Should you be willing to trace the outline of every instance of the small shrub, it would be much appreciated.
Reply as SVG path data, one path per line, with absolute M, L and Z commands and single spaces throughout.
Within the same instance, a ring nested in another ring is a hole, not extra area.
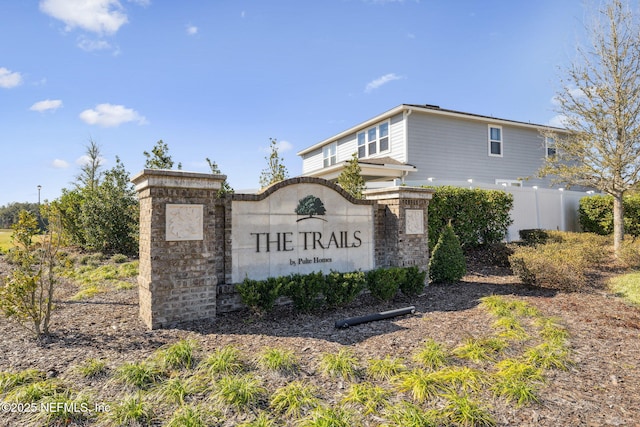
M 157 394 L 162 401 L 167 401 L 178 404 L 183 405 L 186 397 L 191 396 L 203 390 L 192 377 L 188 378 L 174 377 L 162 382 L 158 387 L 156 391 Z
M 177 410 L 174 413 L 166 425 L 166 427 L 206 427 L 210 425 L 204 412 L 199 406 L 187 405 L 189 406 L 182 406 Z
M 343 402 L 349 404 L 355 404 L 362 407 L 364 415 L 379 413 L 386 403 L 391 394 L 389 391 L 385 390 L 379 386 L 366 382 L 364 383 L 360 383 L 352 384 L 343 398 Z
M 126 255 L 120 254 L 115 254 L 111 257 L 111 261 L 117 264 L 122 264 L 126 262 L 127 262 L 128 258 Z
M 163 349 L 158 350 L 156 353 L 156 357 L 159 363 L 164 367 L 170 369 L 174 369 L 191 368 L 195 363 L 195 353 L 198 347 L 196 342 L 193 340 L 183 339 Z
M 420 348 L 418 353 L 414 354 L 414 360 L 426 368 L 433 370 L 440 368 L 447 365 L 449 356 L 448 352 L 442 344 L 438 343 L 432 339 L 427 339 Z
M 587 279 L 584 271 L 589 267 L 589 263 L 585 260 L 580 251 L 557 243 L 549 243 L 535 247 L 526 247 L 518 248 L 510 258 L 511 267 L 515 275 L 517 275 L 524 284 L 566 291 L 574 291 L 583 288 L 586 284 Z
M 230 405 L 238 409 L 243 410 L 254 406 L 263 398 L 266 393 L 266 389 L 262 386 L 262 382 L 257 378 L 251 375 L 235 376 L 224 376 L 219 379 L 215 386 L 215 394 L 223 404 Z
M 44 425 L 83 425 L 87 418 L 90 407 L 88 397 L 84 395 L 78 395 L 74 397 L 69 393 L 56 393 L 42 398 L 41 405 L 51 408 L 56 408 L 56 410 L 38 412 L 37 417 L 44 422 Z
M 217 349 L 210 355 L 206 358 L 203 364 L 210 374 L 222 374 L 226 375 L 230 374 L 234 374 L 244 371 L 245 366 L 241 359 L 241 354 L 239 350 L 233 346 L 229 345 Z
M 350 303 L 359 295 L 366 285 L 365 273 L 360 271 L 349 273 L 332 272 L 325 277 L 325 288 L 323 292 L 325 297 L 325 303 L 327 307 L 332 308 L 342 307 Z
M 140 392 L 135 395 L 130 395 L 113 405 L 110 405 L 109 417 L 115 425 L 123 426 L 141 424 L 150 424 L 153 416 L 153 413 L 149 405 L 144 402 Z
M 243 303 L 257 314 L 263 314 L 272 310 L 275 304 L 276 299 L 280 296 L 280 289 L 283 283 L 275 278 L 269 278 L 266 280 L 254 280 L 246 278 L 242 283 L 236 285 L 236 289 L 240 296 Z
M 632 241 L 627 239 L 624 240 L 621 248 L 618 254 L 618 261 L 626 267 L 629 268 L 636 269 L 640 268 L 640 239 L 635 239 Z
M 431 282 L 436 283 L 449 283 L 459 281 L 466 273 L 466 261 L 458 239 L 455 234 L 451 225 L 447 225 L 442 233 L 434 249 L 429 262 L 429 277 Z
M 25 403 L 32 403 L 37 402 L 46 397 L 50 397 L 59 394 L 69 394 L 69 392 L 63 384 L 55 379 L 49 379 L 47 380 L 39 381 L 26 384 L 17 387 L 7 394 L 6 400 L 10 402 Z
M 525 244 L 530 245 L 535 245 L 542 244 L 546 243 L 549 237 L 547 231 L 540 229 L 523 229 L 519 230 L 519 234 L 520 238 Z
M 244 422 L 237 425 L 237 427 L 275 427 L 279 425 L 274 419 L 270 418 L 268 414 L 264 412 L 260 412 L 253 420 Z
M 275 391 L 271 397 L 270 406 L 278 413 L 283 413 L 285 416 L 298 418 L 308 411 L 318 406 L 320 401 L 316 396 L 316 390 L 312 385 L 306 384 L 300 381 L 293 381 Z
M 550 341 L 546 341 L 535 347 L 526 350 L 523 357 L 526 362 L 543 369 L 551 369 L 568 370 L 568 367 L 572 364 L 569 351 L 563 344 Z
M 496 338 L 483 338 L 477 339 L 473 338 L 469 338 L 464 343 L 453 350 L 454 355 L 460 358 L 470 360 L 476 363 L 479 363 L 485 361 L 493 361 L 496 354 L 500 353 L 505 349 L 507 345 L 503 340 Z
M 406 370 L 406 366 L 401 359 L 392 357 L 387 354 L 384 359 L 371 359 L 368 361 L 367 374 L 371 379 L 379 381 L 387 381 L 398 375 Z
M 356 421 L 356 414 L 341 407 L 318 406 L 307 417 L 302 419 L 299 424 L 302 427 L 352 427 L 357 424 Z
M 450 394 L 446 396 L 447 403 L 443 409 L 443 414 L 449 422 L 455 425 L 481 427 L 488 427 L 496 425 L 496 421 L 487 408 L 483 407 L 480 403 L 473 400 L 467 395 Z
M 423 292 L 425 284 L 426 277 L 427 271 L 421 271 L 417 266 L 412 266 L 405 269 L 404 279 L 399 286 L 402 293 L 408 296 L 416 296 Z
M 77 367 L 78 372 L 85 378 L 95 378 L 106 374 L 107 370 L 106 362 L 105 361 L 93 358 L 88 358 L 90 359 L 85 360 L 82 364 Z
M 398 390 L 402 392 L 409 393 L 415 402 L 422 403 L 437 396 L 437 395 L 443 391 L 444 387 L 436 373 L 432 372 L 428 372 L 422 369 L 415 369 L 403 373 L 396 377 L 395 381 L 395 385 Z
M 6 372 L 0 372 L 0 392 L 5 393 L 18 386 L 25 384 L 41 381 L 46 379 L 46 373 L 35 369 L 27 369 L 16 373 Z
M 367 286 L 373 296 L 380 301 L 388 301 L 395 297 L 399 289 L 400 284 L 404 279 L 405 269 L 394 267 L 390 268 L 381 268 L 367 272 L 366 276 Z
M 275 348 L 265 348 L 258 357 L 257 360 L 258 365 L 263 368 L 287 374 L 288 373 L 294 373 L 298 368 L 298 362 L 295 355 L 292 351 Z
M 118 368 L 116 374 L 116 378 L 125 383 L 136 387 L 140 389 L 146 389 L 158 382 L 164 377 L 164 372 L 154 364 L 149 362 L 127 362 Z
M 390 408 L 385 413 L 385 417 L 390 421 L 389 427 L 436 427 L 442 425 L 440 422 L 440 416 L 436 410 L 430 410 L 424 411 L 423 409 L 416 405 L 406 401 L 401 401 L 400 403 Z
M 285 285 L 281 287 L 282 294 L 288 296 L 292 301 L 294 306 L 298 311 L 305 312 L 309 312 L 322 306 L 323 302 L 322 296 L 322 292 L 325 287 L 325 280 L 322 272 L 307 274 L 294 274 L 283 280 Z
M 346 379 L 352 379 L 356 378 L 358 374 L 357 363 L 358 363 L 357 358 L 353 355 L 352 351 L 347 348 L 341 348 L 336 354 L 330 353 L 325 353 L 322 357 L 320 365 L 320 369 L 322 373 L 329 377 L 338 377 Z

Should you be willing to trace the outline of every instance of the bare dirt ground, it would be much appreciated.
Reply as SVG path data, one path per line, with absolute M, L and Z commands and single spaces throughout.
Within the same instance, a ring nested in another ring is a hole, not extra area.
M 220 315 L 215 320 L 184 324 L 180 328 L 149 331 L 138 318 L 137 289 L 101 294 L 80 303 L 68 299 L 78 290 L 69 284 L 61 283 L 51 326 L 52 336 L 38 345 L 15 324 L 0 316 L 0 371 L 14 371 L 30 368 L 42 369 L 52 376 L 67 377 L 73 366 L 91 357 L 106 359 L 112 368 L 126 361 L 141 360 L 163 345 L 188 337 L 197 339 L 205 352 L 226 344 L 235 344 L 243 353 L 252 354 L 264 346 L 277 346 L 294 350 L 306 375 L 318 381 L 321 387 L 341 387 L 334 382 L 322 384 L 323 379 L 315 373 L 320 354 L 335 351 L 345 345 L 350 346 L 360 359 L 381 358 L 388 354 L 406 356 L 415 351 L 427 337 L 452 346 L 466 339 L 490 334 L 491 317 L 478 306 L 480 297 L 493 294 L 512 295 L 537 307 L 547 316 L 559 317 L 570 333 L 570 347 L 575 365 L 567 371 L 549 371 L 539 403 L 519 408 L 505 405 L 492 409 L 500 426 L 640 426 L 640 309 L 629 305 L 597 286 L 583 293 L 563 293 L 524 286 L 506 269 L 471 261 L 468 274 L 459 284 L 427 287 L 424 295 L 410 300 L 400 296 L 390 303 L 380 304 L 366 295 L 345 309 L 308 315 L 293 314 L 286 306 L 259 320 L 244 312 Z M 346 329 L 334 329 L 334 322 L 344 318 L 408 306 L 417 307 L 414 315 L 364 324 Z M 0 256 L 0 274 L 6 273 L 7 267 Z

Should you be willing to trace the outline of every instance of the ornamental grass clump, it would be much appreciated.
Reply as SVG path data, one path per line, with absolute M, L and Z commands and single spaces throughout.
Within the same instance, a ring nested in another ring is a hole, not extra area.
M 458 239 L 451 225 L 447 225 L 441 234 L 439 239 L 433 251 L 429 264 L 429 278 L 431 283 L 450 283 L 459 281 L 466 273 L 466 260 Z

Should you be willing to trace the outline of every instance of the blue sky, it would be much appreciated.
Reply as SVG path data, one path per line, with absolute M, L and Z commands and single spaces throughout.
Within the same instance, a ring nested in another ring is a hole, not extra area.
M 37 201 L 37 185 L 42 185 L 41 199 L 55 200 L 63 187 L 71 188 L 90 137 L 101 146 L 105 169 L 113 166 L 118 155 L 132 176 L 144 168 L 143 150 L 150 151 L 159 139 L 167 143 L 174 161 L 183 163 L 183 170 L 207 172 L 206 156 L 216 162 L 236 190 L 257 188 L 270 138 L 276 138 L 291 177 L 302 172 L 297 151 L 403 103 L 435 104 L 445 108 L 541 124 L 554 123 L 553 96 L 559 89 L 559 68 L 571 62 L 583 30 L 583 0 L 548 0 L 526 1 L 500 0 L 222 0 L 212 1 L 190 0 L 25 0 L 0 2 L 0 147 L 3 160 L 0 169 L 0 205 L 16 201 Z

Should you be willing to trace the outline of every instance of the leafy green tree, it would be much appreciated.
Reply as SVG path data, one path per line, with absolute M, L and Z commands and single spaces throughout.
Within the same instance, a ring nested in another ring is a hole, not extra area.
M 84 225 L 82 219 L 83 207 L 88 190 L 81 188 L 76 188 L 72 190 L 62 189 L 62 195 L 51 203 L 49 209 L 54 216 L 58 217 L 61 225 L 61 236 L 62 242 L 66 245 L 72 245 L 81 247 L 85 247 L 86 243 L 86 237 Z
M 569 133 L 547 136 L 555 139 L 556 155 L 549 157 L 539 174 L 555 176 L 557 182 L 596 188 L 613 196 L 613 220 L 614 250 L 619 253 L 624 236 L 624 215 L 623 198 L 626 192 L 633 190 L 640 182 L 640 23 L 624 0 L 609 0 L 600 11 L 590 32 L 592 39 L 589 47 L 578 49 L 578 59 L 566 69 L 561 91 L 556 97 L 559 105 L 558 110 Z
M 129 175 L 118 157 L 116 157 L 116 165 L 105 173 L 102 181 L 95 191 L 89 192 L 82 206 L 82 222 L 84 226 L 87 248 L 107 253 L 119 253 L 127 255 L 136 255 L 138 250 L 139 212 L 139 206 L 135 190 L 130 181 Z
M 230 185 L 226 179 L 222 183 L 217 195 L 220 197 L 226 194 L 234 194 L 234 189 Z M 208 158 L 205 159 L 209 166 L 212 174 L 221 175 L 222 173 L 218 166 L 216 162 L 213 162 Z
M 145 168 L 152 169 L 172 169 L 175 163 L 169 153 L 169 149 L 168 145 L 161 140 L 159 140 L 154 147 L 150 153 L 146 151 L 143 152 L 144 156 L 146 157 Z M 182 169 L 182 164 L 178 163 L 177 167 L 178 171 Z
M 19 213 L 24 210 L 31 212 L 37 215 L 38 211 L 38 203 L 28 203 L 14 202 L 0 207 L 0 229 L 6 229 L 11 228 L 12 225 L 18 222 L 19 218 Z
M 453 228 L 450 223 L 445 228 L 440 236 L 431 256 L 429 263 L 429 278 L 432 283 L 449 283 L 459 281 L 466 273 L 466 260 L 459 241 L 454 232 Z
M 12 236 L 14 245 L 12 257 L 15 263 L 15 268 L 5 277 L 0 285 L 0 309 L 6 317 L 14 319 L 22 326 L 30 331 L 38 338 L 49 333 L 49 327 L 53 304 L 54 286 L 56 282 L 55 270 L 56 260 L 56 255 L 60 245 L 59 234 L 52 229 L 57 229 L 58 222 L 50 218 L 50 228 L 41 243 L 34 243 L 34 236 L 39 232 L 37 216 L 32 213 L 23 210 L 19 215 L 19 221 L 12 226 L 14 231 Z
M 270 138 L 270 148 L 271 152 L 269 156 L 265 157 L 268 165 L 261 173 L 260 182 L 261 188 L 264 188 L 275 183 L 285 180 L 288 176 L 288 172 L 283 162 L 283 159 L 279 156 L 277 139 Z
M 355 198 L 358 199 L 363 199 L 363 191 L 365 188 L 365 181 L 361 174 L 361 169 L 358 162 L 357 153 L 353 153 L 352 158 L 347 163 L 344 169 L 338 177 L 337 182 L 341 187 Z

